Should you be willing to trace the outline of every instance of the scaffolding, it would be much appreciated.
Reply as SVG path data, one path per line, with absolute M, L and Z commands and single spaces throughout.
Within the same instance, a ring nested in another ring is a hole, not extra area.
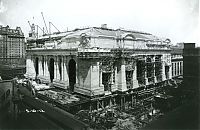
M 90 109 L 81 110 L 75 114 L 75 117 L 87 124 L 89 124 L 91 128 L 98 129 L 106 129 L 104 128 L 110 129 L 114 127 L 120 127 L 119 122 L 131 121 L 131 124 L 135 126 L 136 129 L 140 128 L 144 126 L 151 120 L 153 120 L 153 118 L 157 118 L 160 113 L 160 111 L 156 110 L 153 108 L 154 104 L 154 96 L 158 94 L 159 93 L 163 93 L 163 84 L 158 85 L 160 86 L 154 86 L 146 88 L 141 88 L 129 93 L 119 93 L 108 96 L 104 96 L 96 98 L 91 99 L 90 103 L 88 103 Z

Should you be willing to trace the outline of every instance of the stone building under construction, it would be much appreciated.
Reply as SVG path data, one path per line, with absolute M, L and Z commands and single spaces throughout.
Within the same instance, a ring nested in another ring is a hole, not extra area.
M 160 38 L 149 33 L 120 29 L 110 29 L 105 26 L 99 27 L 93 27 L 81 29 L 77 29 L 67 32 L 63 37 L 58 40 L 55 40 L 50 37 L 42 41 L 43 46 L 27 50 L 27 66 L 26 75 L 33 78 L 37 77 L 42 82 L 53 83 L 55 87 L 61 88 L 69 92 L 76 93 L 91 97 L 99 95 L 107 95 L 119 92 L 129 92 L 140 87 L 146 87 L 167 81 L 167 80 L 172 79 L 172 75 L 170 39 Z

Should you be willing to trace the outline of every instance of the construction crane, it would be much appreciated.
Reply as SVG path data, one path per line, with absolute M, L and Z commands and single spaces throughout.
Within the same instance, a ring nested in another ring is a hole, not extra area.
M 32 30 L 33 32 L 32 27 L 29 20 L 28 22 L 31 29 L 31 32 Z
M 44 29 L 42 29 L 39 25 L 35 25 L 37 28 L 37 36 L 38 38 L 38 33 L 39 29 L 42 31 L 43 35 L 45 34 Z
M 51 34 L 51 25 L 59 32 L 60 32 L 58 28 L 51 22 L 49 22 L 49 34 Z
M 30 37 L 35 37 L 35 25 L 33 23 L 32 26 L 29 20 L 28 23 L 31 29 L 31 32 L 29 34 Z
M 48 31 L 45 19 L 42 11 L 41 14 L 45 25 L 46 31 L 47 35 L 48 33 Z

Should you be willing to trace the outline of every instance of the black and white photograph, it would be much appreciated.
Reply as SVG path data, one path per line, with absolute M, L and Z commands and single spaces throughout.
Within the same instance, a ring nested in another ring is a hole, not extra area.
M 200 130 L 200 53 L 199 0 L 0 0 L 0 130 Z

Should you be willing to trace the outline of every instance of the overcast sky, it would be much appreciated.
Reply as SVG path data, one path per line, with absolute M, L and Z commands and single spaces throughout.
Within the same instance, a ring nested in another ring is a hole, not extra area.
M 180 42 L 196 42 L 200 43 L 198 38 L 199 36 L 199 27 L 198 23 L 199 19 L 199 0 L 0 0 L 0 24 L 4 25 L 8 25 L 12 28 L 16 28 L 16 26 L 20 26 L 27 37 L 30 28 L 27 21 L 37 24 L 41 27 L 45 27 L 42 19 L 41 12 L 43 12 L 47 24 L 50 20 L 60 31 L 63 31 L 81 27 L 94 26 L 98 26 L 98 27 L 102 24 L 107 24 L 111 28 L 115 29 L 120 27 L 122 28 L 135 30 L 147 32 L 159 36 L 169 38 L 171 39 L 173 43 Z

